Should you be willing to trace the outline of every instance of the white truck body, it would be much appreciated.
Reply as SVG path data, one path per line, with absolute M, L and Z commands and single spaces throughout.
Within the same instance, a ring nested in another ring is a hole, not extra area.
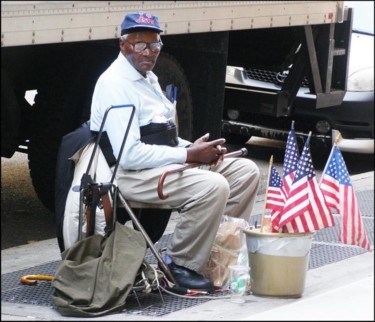
M 1 46 L 13 46 L 96 40 L 118 38 L 120 34 L 119 25 L 127 12 L 142 11 L 151 12 L 157 15 L 164 35 L 251 29 L 335 23 L 343 20 L 344 8 L 343 1 L 111 1 L 1 1 Z

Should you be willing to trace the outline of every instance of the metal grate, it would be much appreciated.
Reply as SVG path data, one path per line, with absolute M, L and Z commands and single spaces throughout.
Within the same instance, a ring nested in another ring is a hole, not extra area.
M 148 294 L 140 293 L 135 294 L 137 295 L 131 294 L 127 299 L 126 312 L 133 314 L 141 315 L 154 316 L 161 316 L 175 312 L 193 306 L 205 303 L 211 299 L 195 297 L 187 298 L 181 298 L 171 295 L 163 293 L 162 295 L 156 293 Z M 210 297 L 220 297 L 225 295 L 229 295 L 229 291 L 223 291 L 210 294 Z
M 31 304 L 51 307 L 53 306 L 52 297 L 53 290 L 49 281 L 38 281 L 37 286 L 22 285 L 19 280 L 21 276 L 26 275 L 33 274 L 54 275 L 59 262 L 60 261 L 54 261 L 49 263 L 6 274 L 2 274 L 1 279 L 1 290 L 2 301 L 16 303 Z
M 278 72 L 270 70 L 257 69 L 253 68 L 249 68 L 248 70 L 247 68 L 245 75 L 247 78 L 265 82 L 274 84 L 278 86 L 282 86 L 284 82 L 289 73 L 289 70 L 284 71 L 282 72 Z M 307 76 L 305 76 L 302 81 L 301 86 L 306 88 L 309 86 L 309 82 Z
M 27 274 L 35 274 L 54 275 L 59 261 L 52 262 L 18 271 L 5 274 L 1 276 L 2 301 L 6 302 L 19 303 L 43 306 L 55 308 L 52 299 L 53 290 L 50 283 L 46 281 L 39 281 L 37 286 L 22 285 L 19 281 L 20 277 Z M 314 269 L 332 263 L 346 259 L 367 252 L 363 249 L 356 246 L 345 245 L 338 242 L 338 235 L 340 227 L 339 216 L 335 215 L 335 220 L 336 226 L 324 229 L 317 232 L 314 237 L 312 247 L 310 252 L 309 269 Z M 196 305 L 203 304 L 211 299 L 195 297 L 186 299 L 166 294 L 161 295 L 157 292 L 146 294 L 141 292 L 133 293 L 128 296 L 125 314 L 127 313 L 151 316 L 161 316 Z M 357 198 L 362 214 L 362 218 L 369 238 L 372 245 L 374 245 L 374 191 L 369 191 L 357 192 Z M 157 245 L 157 249 L 163 249 L 167 244 L 172 234 L 161 237 Z M 157 262 L 150 250 L 146 251 L 146 260 L 151 264 L 156 264 Z M 250 224 L 254 224 L 255 221 L 260 222 L 261 215 L 256 215 L 251 218 Z M 214 293 L 209 296 L 214 296 L 219 297 L 227 294 L 227 291 Z

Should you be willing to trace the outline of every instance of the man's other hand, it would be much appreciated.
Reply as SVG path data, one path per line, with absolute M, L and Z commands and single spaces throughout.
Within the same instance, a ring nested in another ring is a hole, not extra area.
M 212 141 L 208 141 L 209 137 L 209 132 L 196 140 L 191 146 L 187 148 L 187 162 L 189 163 L 196 162 L 205 164 L 216 165 L 223 159 L 223 155 L 226 153 L 226 149 L 227 148 L 220 146 L 226 142 L 224 138 L 217 139 Z

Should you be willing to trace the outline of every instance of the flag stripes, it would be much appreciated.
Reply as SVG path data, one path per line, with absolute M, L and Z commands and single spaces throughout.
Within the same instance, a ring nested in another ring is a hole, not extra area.
M 339 212 L 339 185 L 338 181 L 334 178 L 330 176 L 324 176 L 321 182 L 320 186 L 322 191 L 324 191 L 324 196 L 328 207 L 333 209 Z
M 271 165 L 270 177 L 269 179 L 267 191 L 267 195 L 265 204 L 265 208 L 271 210 L 271 221 L 272 231 L 277 232 L 278 230 L 278 216 L 281 210 L 283 209 L 285 201 L 285 197 L 281 189 L 282 187 L 282 180 L 280 175 L 275 167 Z
M 357 245 L 368 250 L 372 249 L 367 238 L 366 232 L 363 225 L 361 218 L 361 214 L 359 208 L 357 204 L 357 200 L 351 185 L 349 186 L 345 185 L 340 187 L 340 194 L 344 202 L 341 203 L 340 209 L 340 213 L 342 216 L 342 227 L 340 235 L 339 240 L 347 244 L 353 245 Z
M 266 209 L 270 209 L 270 210 L 282 208 L 284 205 L 284 199 L 281 194 L 280 189 L 270 187 L 268 191 L 268 196 L 266 204 Z

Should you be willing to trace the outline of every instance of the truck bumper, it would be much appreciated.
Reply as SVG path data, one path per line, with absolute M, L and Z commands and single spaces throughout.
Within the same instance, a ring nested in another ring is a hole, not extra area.
M 265 138 L 276 140 L 287 141 L 289 131 L 282 130 L 263 126 L 254 125 L 246 123 L 238 122 L 230 120 L 222 120 L 222 133 L 230 133 L 240 135 L 247 137 L 255 136 Z M 326 145 L 331 144 L 331 136 L 325 135 L 315 135 L 313 134 L 310 142 L 313 143 L 322 144 Z M 308 134 L 296 131 L 295 133 L 298 141 L 305 142 L 308 136 Z
M 356 139 L 348 139 L 342 138 L 341 133 L 337 130 L 332 129 L 332 144 L 335 144 L 334 143 L 339 136 L 338 142 L 337 140 L 336 144 L 340 149 L 341 151 L 346 152 L 358 153 L 369 154 L 374 154 L 374 139 L 364 139 L 360 138 Z
M 222 133 L 230 133 L 244 136 L 245 137 L 250 137 L 254 136 L 276 140 L 287 141 L 289 131 L 282 130 L 233 121 L 227 120 L 222 120 Z M 374 139 L 346 139 L 342 137 L 336 143 L 342 152 L 347 152 L 369 154 L 374 154 Z M 332 129 L 332 135 L 319 135 L 313 134 L 310 141 L 312 145 L 314 144 L 328 146 L 333 144 L 340 133 L 339 131 Z M 306 133 L 299 132 L 295 132 L 298 142 L 305 142 L 308 136 Z

